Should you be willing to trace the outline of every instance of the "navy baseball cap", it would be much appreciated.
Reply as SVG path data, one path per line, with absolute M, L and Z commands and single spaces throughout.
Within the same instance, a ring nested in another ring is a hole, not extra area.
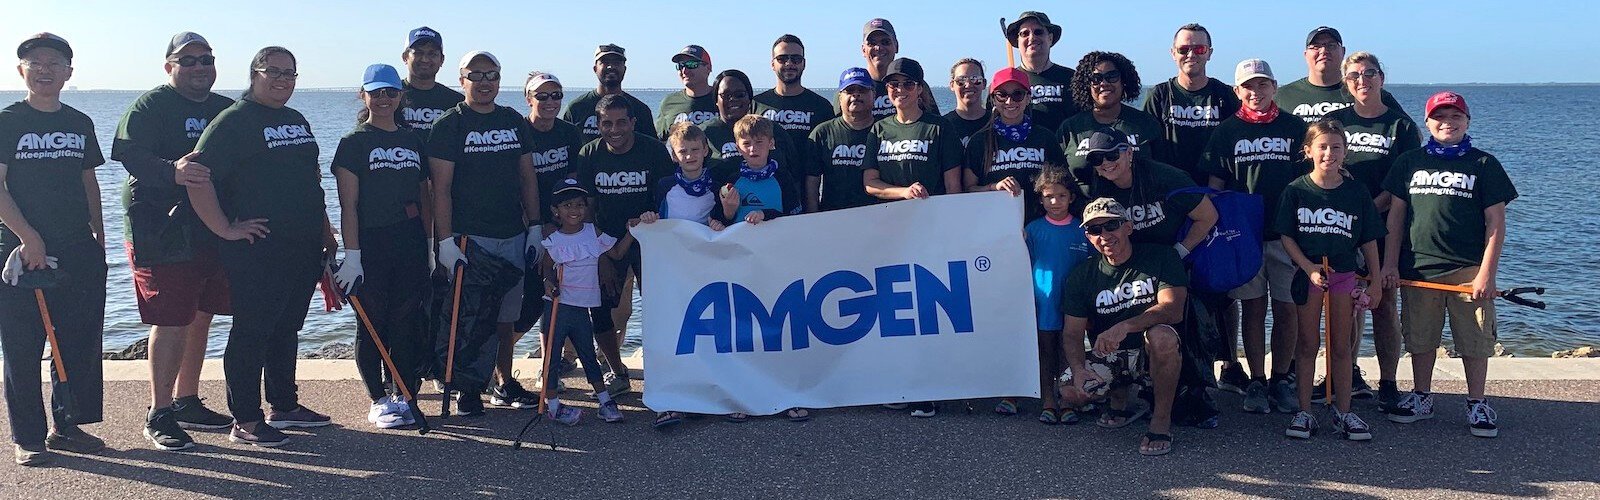
M 400 78 L 396 69 L 392 66 L 385 64 L 374 64 L 367 67 L 364 74 L 362 90 L 367 91 L 371 91 L 383 88 L 403 89 Z
M 571 199 L 589 196 L 589 192 L 575 179 L 570 178 L 560 179 L 550 195 L 550 204 L 557 205 Z
M 1107 152 L 1130 146 L 1126 134 L 1107 128 L 1102 128 L 1092 132 L 1090 136 L 1084 140 L 1080 149 L 1086 152 Z
M 838 88 L 841 92 L 851 86 L 861 86 L 870 89 L 875 88 L 873 80 L 867 70 L 859 67 L 854 67 L 846 69 L 842 72 L 839 78 Z
M 436 44 L 442 49 L 442 36 L 436 31 L 428 27 L 424 26 L 412 30 L 409 32 L 407 48 L 413 48 L 421 42 L 430 41 Z
M 17 51 L 17 58 L 23 58 L 31 50 L 38 47 L 48 47 L 53 48 L 62 53 L 65 57 L 69 59 L 73 58 L 73 52 L 70 46 L 65 39 L 51 33 L 45 32 L 40 32 L 29 37 L 19 44 Z

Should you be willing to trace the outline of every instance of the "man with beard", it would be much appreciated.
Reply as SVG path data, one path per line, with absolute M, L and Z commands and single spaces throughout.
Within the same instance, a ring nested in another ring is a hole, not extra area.
M 466 100 L 463 95 L 447 86 L 438 84 L 435 78 L 445 59 L 442 47 L 442 36 L 437 32 L 425 26 L 411 30 L 407 47 L 402 54 L 402 60 L 407 67 L 408 78 L 403 81 L 405 99 L 401 107 L 396 110 L 396 121 L 417 131 L 425 141 L 434 121 L 445 112 Z
M 1073 69 L 1054 64 L 1051 60 L 1051 49 L 1060 39 L 1063 29 L 1058 25 L 1052 24 L 1046 14 L 1033 11 L 1022 12 L 1016 20 L 1007 25 L 1005 34 L 1010 45 L 1019 49 L 1021 56 L 1019 67 L 1028 75 L 1033 94 L 1033 122 L 1060 132 L 1062 123 L 1068 118 L 1078 113 L 1079 109 L 1070 96 L 1069 87 L 1075 73 Z
M 655 128 L 659 133 L 657 139 L 666 142 L 668 131 L 675 122 L 686 121 L 698 126 L 716 116 L 715 96 L 712 87 L 707 81 L 712 70 L 711 58 L 706 50 L 698 45 L 688 45 L 672 57 L 678 75 L 685 89 L 670 94 L 664 98 L 658 108 L 655 124 Z
M 626 74 L 626 63 L 625 48 L 612 44 L 604 44 L 596 49 L 594 65 L 593 69 L 598 81 L 597 89 L 586 93 L 572 101 L 560 119 L 579 126 L 584 143 L 600 138 L 601 133 L 595 108 L 601 98 L 608 95 L 620 95 L 625 99 L 629 107 L 629 115 L 635 117 L 650 117 L 650 108 L 642 101 L 622 90 L 622 84 Z M 637 132 L 655 138 L 657 134 L 654 124 L 647 120 L 637 120 Z
M 784 34 L 773 43 L 771 66 L 777 79 L 775 87 L 755 96 L 754 100 L 766 108 L 759 113 L 788 134 L 795 149 L 797 166 L 806 162 L 805 156 L 809 149 L 804 146 L 813 130 L 819 125 L 835 116 L 829 100 L 802 85 L 802 77 L 806 68 L 805 49 L 800 39 L 793 34 Z

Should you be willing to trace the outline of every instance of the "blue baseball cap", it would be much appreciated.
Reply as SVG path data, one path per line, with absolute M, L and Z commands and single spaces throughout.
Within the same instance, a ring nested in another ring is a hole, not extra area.
M 395 67 L 385 64 L 374 64 L 367 67 L 364 73 L 362 91 L 371 91 L 383 88 L 388 88 L 403 89 L 399 75 Z
M 853 85 L 863 86 L 870 89 L 875 88 L 873 80 L 867 70 L 859 67 L 852 67 L 843 71 L 839 78 L 838 89 L 842 91 Z
M 409 32 L 407 48 L 413 48 L 419 43 L 425 41 L 432 41 L 442 49 L 442 36 L 436 31 L 428 27 L 424 26 L 412 30 Z

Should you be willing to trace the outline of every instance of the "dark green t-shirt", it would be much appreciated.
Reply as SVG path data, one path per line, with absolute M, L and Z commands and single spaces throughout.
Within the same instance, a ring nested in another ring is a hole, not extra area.
M 990 124 L 991 112 L 986 109 L 980 117 L 970 120 L 962 118 L 954 109 L 941 117 L 950 125 L 950 131 L 958 137 L 961 147 L 965 149 L 969 144 L 973 135 Z
M 683 89 L 668 95 L 663 99 L 658 107 L 654 123 L 654 128 L 657 132 L 657 140 L 665 141 L 672 125 L 680 121 L 687 121 L 697 126 L 717 117 L 716 96 L 715 92 L 709 92 L 704 95 L 696 97 L 690 97 Z
M 956 135 L 940 116 L 924 112 L 919 119 L 910 123 L 902 123 L 895 117 L 878 120 L 872 127 L 873 134 L 879 141 L 876 164 L 866 169 L 878 169 L 881 181 L 894 186 L 907 187 L 919 182 L 933 195 L 960 192 L 960 186 L 945 186 L 944 173 L 960 166 L 964 152 Z
M 358 179 L 358 197 L 357 206 L 361 228 L 382 228 L 417 217 L 420 213 L 420 184 L 426 177 L 422 142 L 414 131 L 403 128 L 391 132 L 363 123 L 342 138 L 337 147 L 329 169 L 342 169 L 353 173 Z
M 84 185 L 84 172 L 102 165 L 105 161 L 89 116 L 65 104 L 53 112 L 39 111 L 21 100 L 0 111 L 0 144 L 16 147 L 0 157 L 7 169 L 5 186 L 27 223 L 39 234 L 47 249 L 94 241 L 87 195 Z M 0 222 L 0 248 L 7 254 L 20 243 L 20 239 L 9 226 Z
M 1327 257 L 1334 272 L 1350 272 L 1362 267 L 1358 251 L 1362 244 L 1380 239 L 1386 234 L 1385 221 L 1379 217 L 1371 196 L 1361 184 L 1347 179 L 1334 189 L 1325 189 L 1315 184 L 1308 174 L 1298 178 L 1285 188 L 1272 221 L 1275 230 L 1296 243 L 1304 255 L 1313 263 L 1320 263 L 1322 257 Z
M 135 234 L 143 235 L 159 232 L 168 224 L 192 224 L 197 222 L 187 204 L 187 190 L 175 183 L 173 162 L 192 151 L 207 125 L 219 114 L 234 103 L 232 99 L 213 93 L 204 101 L 198 102 L 185 98 L 169 85 L 162 85 L 142 95 L 131 105 L 119 124 L 112 148 L 111 159 L 121 162 L 129 175 L 121 190 L 126 219 L 124 234 L 128 241 L 137 245 L 135 251 L 140 252 L 142 238 L 136 239 Z M 184 205 L 182 218 L 172 210 L 180 204 Z
M 405 101 L 396 112 L 395 121 L 416 131 L 425 143 L 428 139 L 428 132 L 432 130 L 434 122 L 447 111 L 464 102 L 464 95 L 457 91 L 441 83 L 437 83 L 428 90 L 421 90 L 414 87 L 408 82 L 404 82 Z
M 600 137 L 595 109 L 596 105 L 603 96 L 596 91 L 591 91 L 582 95 L 570 103 L 560 118 L 578 127 L 585 144 Z M 648 105 L 626 92 L 621 93 L 629 104 L 630 114 L 635 120 L 635 132 L 644 134 L 659 142 L 658 133 L 651 118 L 652 113 Z
M 636 132 L 634 145 L 625 153 L 617 154 L 610 152 L 602 139 L 587 142 L 579 151 L 578 180 L 585 185 L 595 199 L 594 219 L 602 232 L 619 237 L 627 232 L 627 221 L 647 211 L 656 211 L 660 179 L 674 175 L 676 168 L 665 146 L 651 136 Z
M 1485 208 L 1510 202 L 1520 196 L 1503 168 L 1494 156 L 1474 148 L 1463 157 L 1446 159 L 1429 155 L 1421 148 L 1400 154 L 1384 183 L 1385 189 L 1407 204 L 1409 250 L 1402 252 L 1399 269 L 1403 276 L 1410 279 L 1437 278 L 1463 268 L 1480 265 L 1487 241 Z
M 229 219 L 265 218 L 272 238 L 292 238 L 298 241 L 320 241 L 326 211 L 318 146 L 309 123 L 301 113 L 289 107 L 270 108 L 250 100 L 240 100 L 217 116 L 205 130 L 196 146 L 199 155 L 196 160 L 210 168 L 221 207 Z
M 1365 118 L 1356 113 L 1354 105 L 1330 113 L 1324 118 L 1341 122 L 1345 128 L 1345 135 L 1347 143 L 1346 170 L 1375 197 L 1383 191 L 1382 184 L 1396 158 L 1401 154 L 1421 147 L 1421 131 L 1412 120 L 1396 108 L 1391 108 L 1376 118 Z
M 1020 143 L 1012 141 L 1000 134 L 994 133 L 992 127 L 985 127 L 972 134 L 965 149 L 963 166 L 974 174 L 980 185 L 991 185 L 1009 177 L 1014 177 L 1024 192 L 1024 222 L 1044 215 L 1039 195 L 1033 188 L 1035 179 L 1046 165 L 1064 166 L 1066 160 L 1059 139 L 1053 131 L 1035 123 L 1028 136 Z
M 1198 91 L 1191 92 L 1181 86 L 1174 77 L 1153 87 L 1147 95 L 1143 110 L 1157 119 L 1163 131 L 1163 135 L 1172 146 L 1171 164 L 1187 173 L 1196 184 L 1205 184 L 1209 175 L 1197 168 L 1202 152 L 1215 128 L 1226 118 L 1234 115 L 1242 105 L 1232 88 L 1214 78 L 1208 78 L 1205 86 Z
M 1187 174 L 1173 166 L 1149 160 L 1136 159 L 1133 168 L 1133 184 L 1127 189 L 1119 188 L 1113 183 L 1097 175 L 1092 185 L 1090 198 L 1110 197 L 1116 200 L 1126 208 L 1134 226 L 1134 231 L 1130 238 L 1134 243 L 1148 243 L 1169 246 L 1183 239 L 1178 233 L 1188 215 L 1204 198 L 1203 194 L 1185 194 L 1167 197 L 1174 190 L 1195 186 Z
M 819 210 L 824 211 L 858 207 L 878 203 L 879 199 L 866 193 L 863 181 L 863 171 L 876 163 L 878 142 L 870 126 L 860 130 L 852 129 L 841 116 L 824 122 L 815 128 L 806 143 L 813 149 L 806 172 L 808 176 L 821 176 Z
M 1152 159 L 1166 163 L 1171 154 L 1171 148 L 1166 139 L 1161 125 L 1153 116 L 1123 103 L 1116 122 L 1109 124 L 1098 123 L 1091 111 L 1081 112 L 1067 119 L 1059 133 L 1062 137 L 1062 149 L 1066 152 L 1069 171 L 1073 174 L 1083 194 L 1087 194 L 1088 188 L 1095 176 L 1094 166 L 1087 165 L 1087 151 L 1082 143 L 1095 131 L 1107 127 L 1127 134 L 1136 158 Z
M 1096 253 L 1089 260 L 1074 267 L 1066 280 L 1066 291 L 1062 296 L 1062 310 L 1067 316 L 1089 319 L 1088 339 L 1091 343 L 1104 331 L 1121 322 L 1141 315 L 1156 304 L 1158 291 L 1189 286 L 1189 277 L 1175 250 L 1169 245 L 1134 244 L 1132 254 L 1128 260 L 1117 266 L 1111 265 L 1102 254 Z M 1143 336 L 1137 332 L 1128 334 L 1118 349 L 1133 349 L 1143 347 Z
M 1276 104 L 1286 113 L 1293 114 L 1307 123 L 1314 122 L 1329 113 L 1353 105 L 1354 98 L 1341 83 L 1330 86 L 1319 86 L 1312 84 L 1306 77 L 1279 88 L 1275 98 Z M 1387 90 L 1381 92 L 1381 101 L 1387 106 L 1404 114 L 1403 108 Z
M 451 184 L 451 230 L 456 233 L 501 239 L 514 237 L 525 230 L 521 187 L 523 180 L 519 171 L 521 157 L 532 152 L 531 127 L 521 114 L 505 106 L 497 106 L 490 113 L 481 113 L 462 103 L 446 111 L 435 123 L 425 149 L 428 157 L 454 162 Z
M 541 199 L 551 194 L 559 180 L 576 176 L 576 156 L 583 145 L 577 126 L 557 118 L 549 131 L 539 131 L 530 124 L 529 133 L 530 148 L 538 182 Z M 541 212 L 545 221 L 554 221 L 555 219 L 548 202 L 542 202 Z
M 1032 93 L 1032 116 L 1036 123 L 1059 132 L 1063 131 L 1063 123 L 1069 118 L 1081 112 L 1071 98 L 1070 83 L 1075 74 L 1073 69 L 1052 63 L 1049 68 L 1037 73 L 1023 70 L 1028 75 Z
M 1250 124 L 1236 117 L 1228 117 L 1216 129 L 1202 154 L 1200 169 L 1205 172 L 1224 181 L 1224 189 L 1261 195 L 1264 207 L 1264 241 L 1274 241 L 1280 237 L 1269 222 L 1277 212 L 1277 206 L 1284 188 L 1292 181 L 1311 170 L 1304 158 L 1301 145 L 1306 133 L 1306 124 L 1291 114 L 1281 112 L 1273 122 L 1262 124 Z
M 770 89 L 755 96 L 754 101 L 764 107 L 759 114 L 773 122 L 775 126 L 787 132 L 792 144 L 796 145 L 801 157 L 798 161 L 806 161 L 804 148 L 800 148 L 818 125 L 833 118 L 832 102 L 808 88 L 796 96 L 780 96 L 775 89 Z

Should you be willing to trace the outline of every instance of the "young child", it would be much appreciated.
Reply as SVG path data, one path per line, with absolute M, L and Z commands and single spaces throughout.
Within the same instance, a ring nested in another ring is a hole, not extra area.
M 1080 420 L 1074 409 L 1058 406 L 1055 382 L 1063 367 L 1063 314 L 1060 306 L 1066 278 L 1074 267 L 1090 255 L 1089 244 L 1082 228 L 1075 221 L 1070 208 L 1076 191 L 1073 181 L 1065 169 L 1047 166 L 1036 177 L 1033 188 L 1038 195 L 1045 215 L 1027 224 L 1024 229 L 1032 267 L 1038 336 L 1041 399 L 1042 407 L 1038 420 L 1046 424 L 1075 424 Z M 1018 413 L 1014 399 L 1006 398 L 996 406 L 995 412 L 1006 415 Z
M 729 225 L 741 221 L 754 224 L 796 212 L 800 201 L 791 181 L 791 166 L 780 166 L 771 154 L 774 143 L 774 126 L 770 120 L 756 115 L 747 115 L 734 123 L 735 144 L 742 155 L 736 175 L 726 175 L 734 181 L 723 187 L 720 194 L 721 209 L 712 216 Z
M 679 122 L 672 125 L 668 132 L 668 144 L 678 165 L 675 175 L 660 179 L 657 200 L 658 212 L 646 212 L 640 216 L 641 223 L 650 223 L 662 218 L 689 220 L 708 226 L 716 232 L 724 228 L 722 221 L 711 218 L 711 212 L 720 205 L 712 189 L 718 184 L 707 167 L 709 147 L 704 131 L 690 122 Z
M 1402 154 L 1393 165 L 1383 187 L 1394 196 L 1390 209 L 1384 271 L 1385 286 L 1393 289 L 1401 278 L 1470 285 L 1472 295 L 1408 288 L 1402 291 L 1401 321 L 1406 350 L 1411 353 L 1415 388 L 1387 416 L 1390 421 L 1409 423 L 1433 417 L 1432 375 L 1444 323 L 1448 317 L 1456 351 L 1460 353 L 1467 376 L 1467 418 L 1471 435 L 1489 438 L 1498 436 L 1495 414 L 1484 399 L 1488 357 L 1492 356 L 1496 329 L 1494 303 L 1498 265 L 1506 238 L 1506 206 L 1519 195 L 1497 158 L 1473 147 L 1467 131 L 1472 120 L 1465 98 L 1455 92 L 1441 92 L 1430 97 L 1425 106 L 1427 127 L 1430 137 L 1423 148 Z
M 545 282 L 546 297 L 554 303 L 559 300 L 559 309 L 547 306 L 544 318 L 555 318 L 547 326 L 546 346 L 560 346 L 571 340 L 585 373 L 599 401 L 599 415 L 607 422 L 622 422 L 623 415 L 607 390 L 595 354 L 591 314 L 601 306 L 601 281 L 598 262 L 602 254 L 611 259 L 621 258 L 633 241 L 631 234 L 625 234 L 621 240 L 600 232 L 592 223 L 585 222 L 589 217 L 589 192 L 573 179 L 564 179 L 558 182 L 550 198 L 558 229 L 544 238 L 541 244 L 547 250 L 540 263 Z M 575 407 L 563 406 L 556 397 L 548 397 L 548 418 L 567 425 L 577 424 L 582 411 Z M 547 349 L 551 366 L 560 366 L 560 349 Z M 545 387 L 555 387 L 556 372 L 546 373 Z
M 1328 351 L 1334 407 L 1333 416 L 1335 430 L 1350 440 L 1361 441 L 1373 438 L 1367 424 L 1350 410 L 1352 366 L 1351 324 L 1357 307 L 1367 307 L 1381 299 L 1381 287 L 1369 287 L 1370 299 L 1357 290 L 1358 259 L 1365 259 L 1367 269 L 1378 268 L 1377 243 L 1385 231 L 1372 198 L 1363 184 L 1343 176 L 1347 147 L 1344 128 L 1339 121 L 1323 120 L 1309 125 L 1302 150 L 1314 169 L 1289 184 L 1282 193 L 1274 221 L 1274 229 L 1282 235 L 1283 248 L 1300 272 L 1295 281 L 1305 278 L 1308 285 L 1302 299 L 1298 286 L 1293 286 L 1297 307 L 1298 335 L 1296 353 L 1297 380 L 1313 381 L 1322 329 L 1322 314 L 1327 314 Z M 1319 429 L 1311 408 L 1312 384 L 1300 383 L 1297 388 L 1299 408 L 1285 434 L 1290 437 L 1308 439 Z M 1328 310 L 1324 311 L 1324 294 L 1328 294 Z

